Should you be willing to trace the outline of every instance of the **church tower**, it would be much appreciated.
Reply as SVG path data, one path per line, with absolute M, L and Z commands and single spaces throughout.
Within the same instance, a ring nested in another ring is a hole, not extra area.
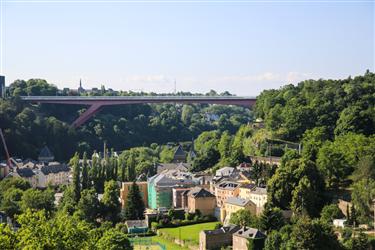
M 79 94 L 85 92 L 84 88 L 82 86 L 82 82 L 80 78 L 80 81 L 78 91 Z

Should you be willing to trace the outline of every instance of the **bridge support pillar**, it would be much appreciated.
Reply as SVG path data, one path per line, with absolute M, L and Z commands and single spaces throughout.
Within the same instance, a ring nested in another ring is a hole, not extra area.
M 102 104 L 100 103 L 97 103 L 93 104 L 83 113 L 72 123 L 72 127 L 73 126 L 76 128 L 82 125 L 83 124 L 95 114 L 99 111 L 102 106 Z

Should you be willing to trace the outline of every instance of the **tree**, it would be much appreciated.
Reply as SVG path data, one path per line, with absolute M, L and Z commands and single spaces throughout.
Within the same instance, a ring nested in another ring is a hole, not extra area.
M 320 198 L 319 196 L 312 187 L 310 180 L 305 176 L 299 181 L 299 183 L 297 187 L 296 187 L 292 193 L 292 197 L 291 208 L 294 214 L 298 216 L 303 215 L 308 215 L 311 217 L 316 217 L 319 213 L 320 212 L 318 204 L 320 204 Z
M 14 215 L 21 213 L 20 202 L 22 198 L 23 192 L 21 189 L 12 187 L 12 188 L 7 189 L 3 195 L 3 197 L 0 202 L 0 210 L 4 211 L 4 212 L 13 219 Z
M 369 109 L 364 106 L 354 105 L 346 108 L 341 112 L 335 129 L 335 135 L 339 135 L 344 134 L 350 132 L 361 134 L 370 135 L 375 133 L 374 126 L 373 110 Z
M 104 232 L 103 236 L 101 237 L 97 243 L 97 248 L 100 250 L 131 250 L 132 248 L 126 234 L 118 230 L 114 229 L 110 229 L 110 230 Z
M 145 206 L 139 190 L 139 188 L 135 181 L 134 181 L 132 185 L 129 190 L 125 206 L 125 218 L 128 220 L 136 220 L 143 219 L 144 217 L 143 213 L 144 215 Z
M 3 179 L 0 183 L 0 195 L 5 193 L 8 189 L 12 188 L 16 188 L 21 190 L 24 191 L 30 188 L 32 188 L 31 187 L 30 183 L 26 180 L 21 178 L 15 177 L 11 177 L 13 178 L 7 178 Z
M 30 209 L 30 210 L 34 211 L 43 210 L 48 213 L 52 212 L 54 208 L 54 193 L 53 191 L 48 189 L 44 191 L 42 191 L 34 189 L 28 189 L 23 193 L 22 198 L 20 203 L 22 211 L 25 212 Z
M 90 183 L 88 169 L 87 154 L 85 151 L 83 155 L 82 166 L 82 185 L 81 183 L 82 190 L 84 190 L 90 187 Z
M 316 161 L 318 152 L 320 148 L 323 144 L 328 138 L 328 134 L 327 129 L 326 127 L 317 127 L 308 130 L 307 129 L 303 135 L 302 144 L 303 145 L 302 152 L 302 156 L 306 159 L 313 160 L 311 161 Z
M 348 240 L 345 243 L 345 245 L 346 249 L 351 250 L 353 249 L 358 250 L 368 250 L 370 246 L 368 237 L 365 233 L 361 231 L 358 236 L 354 237 L 353 236 Z
M 218 150 L 220 154 L 220 163 L 218 163 L 222 166 L 231 165 L 230 161 L 232 138 L 227 130 L 226 132 L 225 130 L 221 136 L 218 146 Z
M 134 151 L 130 151 L 130 154 L 126 164 L 127 166 L 127 179 L 128 181 L 132 181 L 135 180 L 136 176 L 135 167 L 136 169 L 136 164 L 135 153 Z
M 60 210 L 67 214 L 72 215 L 76 209 L 76 205 L 75 198 L 74 189 L 72 185 L 68 185 L 70 186 L 67 186 L 63 193 L 63 195 L 60 201 L 59 206 L 59 210 Z
M 232 214 L 230 219 L 230 223 L 233 224 L 243 226 L 258 228 L 259 222 L 256 216 L 252 215 L 250 211 L 245 209 L 242 209 Z
M 17 243 L 17 241 L 15 233 L 7 224 L 3 223 L 1 223 L 0 226 L 0 249 L 7 250 L 13 250 L 15 246 Z
M 371 210 L 373 203 L 372 201 L 375 197 L 375 181 L 372 179 L 363 179 L 353 184 L 352 187 L 353 191 L 352 192 L 352 203 L 356 210 L 357 219 L 362 223 L 368 223 L 373 220 L 371 220 Z
M 82 191 L 80 200 L 79 201 L 77 207 L 77 211 L 80 218 L 85 220 L 88 222 L 94 222 L 98 215 L 100 206 L 97 193 L 94 189 L 86 189 Z
M 330 204 L 325 206 L 324 206 L 321 212 L 321 218 L 320 218 L 323 222 L 327 224 L 331 224 L 335 218 L 336 219 L 344 218 L 344 214 L 341 211 L 337 204 Z
M 117 222 L 119 213 L 120 212 L 119 193 L 119 189 L 116 182 L 112 180 L 110 181 L 105 182 L 104 192 L 103 196 L 102 201 L 101 201 L 104 207 L 104 212 L 105 218 L 109 220 L 113 223 Z
M 246 161 L 247 160 L 245 157 L 243 143 L 244 145 L 244 140 L 252 135 L 252 130 L 249 126 L 245 125 L 244 125 L 240 127 L 233 139 L 233 142 L 231 148 L 232 149 L 231 154 L 231 162 L 234 166 Z
M 21 226 L 17 232 L 16 236 L 17 238 L 17 242 L 16 249 L 55 249 L 68 250 L 72 249 L 76 250 L 83 249 L 87 249 L 88 243 L 90 238 L 88 237 L 91 229 L 88 224 L 65 214 L 59 213 L 54 218 L 48 219 L 44 211 L 33 212 L 28 210 L 18 217 L 18 222 Z
M 375 157 L 373 156 L 366 156 L 364 157 L 359 159 L 359 160 L 352 175 L 353 182 L 355 183 L 363 179 L 375 179 Z
M 194 171 L 199 171 L 204 170 L 217 164 L 220 158 L 220 154 L 218 150 L 219 136 L 219 131 L 206 131 L 201 133 L 198 137 L 194 142 L 195 148 L 197 152 L 197 156 L 192 163 Z
M 100 179 L 100 175 L 99 160 L 100 162 L 99 156 L 98 158 L 95 150 L 93 156 L 92 154 L 91 163 L 91 167 L 89 173 L 89 177 L 90 181 L 92 181 L 94 187 L 97 192 L 98 192 L 101 190 Z
M 298 183 L 295 177 L 294 172 L 298 169 L 299 165 L 299 160 L 294 159 L 294 160 L 289 161 L 285 164 L 281 164 L 281 166 L 277 168 L 276 172 L 267 183 L 267 191 L 270 203 L 274 206 L 278 207 L 282 209 L 288 209 L 292 200 L 292 192 L 297 184 Z
M 72 159 L 71 158 L 70 165 L 73 166 L 73 180 L 74 198 L 74 199 L 77 204 L 80 198 L 81 187 L 80 176 L 79 156 L 78 152 L 77 151 Z
M 280 233 L 276 231 L 271 231 L 267 236 L 265 243 L 265 245 L 264 250 L 268 250 L 283 249 L 281 246 L 283 245 L 283 241 Z
M 265 165 L 256 161 L 254 164 L 253 162 L 250 172 L 253 177 L 254 180 L 256 185 L 259 186 L 260 183 L 264 173 L 263 171 L 265 171 L 266 167 Z
M 350 172 L 350 168 L 343 155 L 340 151 L 339 153 L 334 143 L 327 141 L 323 145 L 319 151 L 317 161 L 318 167 L 325 177 L 327 182 L 327 186 L 331 188 L 338 188 L 341 182 Z
M 259 223 L 260 228 L 266 232 L 267 233 L 271 232 L 273 230 L 279 230 L 285 223 L 281 210 L 278 208 L 271 208 L 270 206 L 266 206 L 260 218 Z
M 308 217 L 302 216 L 296 223 L 293 227 L 290 237 L 287 244 L 287 249 L 320 249 L 324 250 L 341 249 L 341 245 L 338 241 L 336 236 L 332 230 L 331 226 L 322 223 L 318 220 L 310 220 Z

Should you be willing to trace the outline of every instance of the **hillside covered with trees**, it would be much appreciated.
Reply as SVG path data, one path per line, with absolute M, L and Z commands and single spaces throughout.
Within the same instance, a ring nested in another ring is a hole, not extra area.
M 117 152 L 136 146 L 149 146 L 153 143 L 162 144 L 173 142 L 191 141 L 204 131 L 210 130 L 229 131 L 233 134 L 243 124 L 249 122 L 252 118 L 251 112 L 246 108 L 236 106 L 182 105 L 167 104 L 153 105 L 126 105 L 106 107 L 91 120 L 78 129 L 73 129 L 70 125 L 87 107 L 83 106 L 46 104 L 42 105 L 31 105 L 23 102 L 17 97 L 25 95 L 68 95 L 69 93 L 60 91 L 54 86 L 41 79 L 31 79 L 27 81 L 18 80 L 11 84 L 8 90 L 9 98 L 5 100 L 0 100 L 0 121 L 10 152 L 15 156 L 35 158 L 43 146 L 47 144 L 58 160 L 69 160 L 76 151 L 83 153 L 85 151 L 91 153 L 95 150 L 102 150 L 104 141 Z M 112 92 L 107 91 L 103 88 L 99 94 L 106 95 L 157 95 L 154 93 Z M 218 95 L 214 90 L 206 95 Z M 192 95 L 192 93 L 178 93 L 178 95 Z M 221 95 L 230 95 L 228 92 Z

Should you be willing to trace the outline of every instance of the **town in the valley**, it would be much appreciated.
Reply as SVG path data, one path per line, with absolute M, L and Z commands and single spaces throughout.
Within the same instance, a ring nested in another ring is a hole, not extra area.
M 289 85 L 277 90 L 267 91 L 252 99 L 212 91 L 206 94 L 176 93 L 164 95 L 118 91 L 103 87 L 85 90 L 80 79 L 78 89 L 60 89 L 42 79 L 18 80 L 5 87 L 5 77 L 0 77 L 0 140 L 0 249 L 171 249 L 196 250 L 231 249 L 235 250 L 256 249 L 374 249 L 375 167 L 375 119 L 374 113 L 375 74 L 368 71 L 363 75 L 336 81 L 311 80 L 302 82 L 296 86 Z M 334 94 L 339 93 L 335 104 L 330 101 Z M 99 104 L 106 107 L 94 110 Z

